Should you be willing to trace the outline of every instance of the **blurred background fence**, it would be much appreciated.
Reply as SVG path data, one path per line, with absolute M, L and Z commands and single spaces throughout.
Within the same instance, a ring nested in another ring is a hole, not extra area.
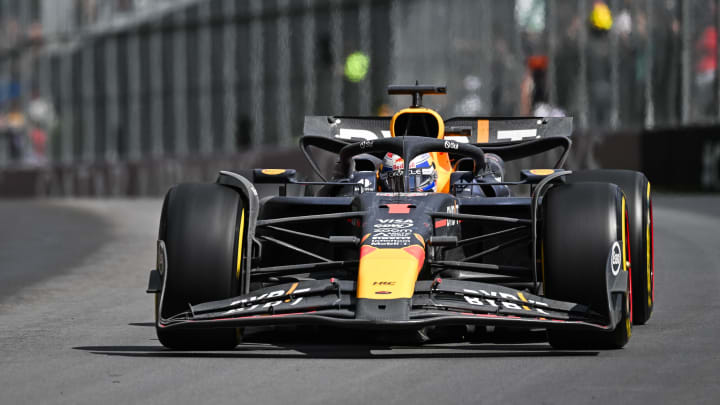
M 8 173 L 35 169 L 32 179 L 15 176 L 10 183 L 24 184 L 35 194 L 112 193 L 157 193 L 177 179 L 206 177 L 221 165 L 232 170 L 276 159 L 301 136 L 304 114 L 352 115 L 387 114 L 408 102 L 387 97 L 385 88 L 392 83 L 447 84 L 448 97 L 430 97 L 425 102 L 446 115 L 573 115 L 578 133 L 599 136 L 720 124 L 720 76 L 718 38 L 719 0 L 97 0 L 0 0 L 0 179 Z M 707 188 L 719 188 L 720 141 L 701 142 L 702 154 Z M 631 146 L 640 149 L 644 143 L 636 139 Z

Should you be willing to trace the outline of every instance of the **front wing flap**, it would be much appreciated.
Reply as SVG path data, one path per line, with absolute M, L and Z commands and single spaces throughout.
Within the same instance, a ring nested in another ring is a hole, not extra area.
M 158 328 L 191 328 L 236 327 L 281 324 L 326 324 L 340 326 L 388 329 L 414 328 L 440 324 L 470 324 L 613 330 L 615 322 L 583 305 L 549 299 L 499 285 L 468 281 L 441 279 L 416 282 L 413 298 L 406 301 L 410 308 L 406 319 L 364 319 L 355 311 L 358 301 L 355 297 L 356 282 L 334 279 L 311 281 L 299 281 L 256 290 L 247 295 L 189 306 L 189 310 L 171 317 L 158 319 Z

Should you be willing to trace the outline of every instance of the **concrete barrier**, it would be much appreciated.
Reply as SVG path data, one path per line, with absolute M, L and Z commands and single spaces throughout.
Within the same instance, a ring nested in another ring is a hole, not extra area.
M 202 182 L 213 181 L 220 170 L 241 171 L 255 167 L 296 168 L 302 173 L 310 174 L 310 168 L 301 153 L 294 148 L 265 148 L 233 155 L 210 157 L 168 158 L 138 161 L 88 164 L 80 164 L 72 166 L 59 165 L 45 168 L 17 168 L 0 170 L 0 197 L 22 197 L 45 196 L 64 197 L 68 196 L 91 197 L 136 196 L 162 196 L 172 185 L 182 182 L 195 181 Z
M 44 168 L 8 169 L 0 170 L 0 197 L 67 196 L 96 197 L 129 196 L 162 196 L 170 186 L 180 182 L 195 181 L 205 182 L 214 180 L 220 170 L 241 171 L 257 167 L 280 168 L 295 168 L 305 179 L 313 176 L 310 168 L 298 148 L 264 148 L 226 156 L 153 159 L 131 162 L 84 164 Z M 638 132 L 619 132 L 608 134 L 601 132 L 576 131 L 572 138 L 573 144 L 566 166 L 571 169 L 617 168 L 644 171 L 655 186 L 666 189 L 707 191 L 720 190 L 720 127 L 697 127 Z M 526 159 L 513 166 L 527 168 L 550 168 L 558 156 L 556 152 Z M 334 160 L 331 155 L 319 153 L 322 166 L 329 172 Z M 510 170 L 510 177 L 517 174 Z
M 658 130 L 645 132 L 642 137 L 643 163 L 643 169 L 653 183 L 665 188 L 692 191 L 720 191 L 720 127 L 716 126 L 686 128 Z

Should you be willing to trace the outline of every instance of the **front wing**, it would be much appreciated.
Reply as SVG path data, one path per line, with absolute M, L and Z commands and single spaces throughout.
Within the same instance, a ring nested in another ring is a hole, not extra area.
M 434 325 L 453 324 L 500 325 L 532 328 L 536 327 L 602 330 L 610 331 L 615 328 L 616 308 L 611 308 L 610 317 L 601 315 L 580 304 L 558 301 L 497 285 L 470 281 L 451 280 L 417 281 L 412 299 L 406 300 L 408 308 L 402 316 L 364 318 L 361 311 L 357 311 L 358 300 L 355 296 L 356 283 L 352 281 L 334 279 L 301 281 L 256 290 L 247 295 L 189 306 L 189 310 L 168 318 L 158 318 L 158 328 L 206 328 L 301 324 L 321 324 L 348 327 L 387 329 L 408 329 Z M 389 300 L 368 300 L 381 306 Z

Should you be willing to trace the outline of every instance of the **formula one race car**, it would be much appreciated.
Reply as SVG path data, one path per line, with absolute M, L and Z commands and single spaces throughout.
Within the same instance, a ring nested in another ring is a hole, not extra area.
M 326 325 L 382 332 L 464 326 L 544 329 L 553 348 L 621 348 L 630 340 L 632 324 L 644 324 L 650 317 L 654 301 L 652 210 L 649 181 L 642 173 L 618 170 L 569 171 L 562 168 L 571 146 L 572 118 L 498 118 L 464 117 L 443 120 L 437 112 L 421 106 L 423 95 L 445 93 L 443 86 L 391 86 L 388 93 L 412 95 L 412 105 L 390 117 L 307 116 L 300 147 L 321 181 L 301 181 L 292 169 L 255 169 L 247 176 L 223 171 L 212 184 L 181 184 L 169 189 L 163 204 L 157 248 L 157 268 L 151 271 L 148 292 L 156 294 L 156 328 L 160 343 L 169 348 L 219 349 L 236 347 L 244 327 L 268 325 Z M 504 180 L 503 163 L 556 150 L 560 156 L 553 168 L 521 170 L 514 181 Z M 332 176 L 322 171 L 310 147 L 332 153 L 338 160 Z M 277 195 L 259 198 L 255 185 L 277 184 Z M 289 196 L 286 190 L 299 184 L 309 189 L 305 196 Z

